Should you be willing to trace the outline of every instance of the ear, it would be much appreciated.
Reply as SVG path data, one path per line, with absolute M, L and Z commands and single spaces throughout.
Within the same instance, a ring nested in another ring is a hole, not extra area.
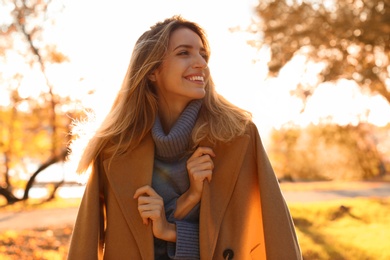
M 156 71 L 154 71 L 148 75 L 148 79 L 153 82 L 157 81 L 156 80 L 156 74 L 155 76 Z

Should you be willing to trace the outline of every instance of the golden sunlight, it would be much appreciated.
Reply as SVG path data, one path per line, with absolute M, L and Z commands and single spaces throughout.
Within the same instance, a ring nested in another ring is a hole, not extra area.
M 115 0 L 109 4 L 90 1 L 70 3 L 58 25 L 62 28 L 60 36 L 63 40 L 59 48 L 69 55 L 71 62 L 70 71 L 78 73 L 84 80 L 68 85 L 66 93 L 73 93 L 78 96 L 90 89 L 96 89 L 94 97 L 85 97 L 84 104 L 92 106 L 98 115 L 105 115 L 122 81 L 134 43 L 140 34 L 157 21 L 176 14 L 197 22 L 206 29 L 210 41 L 212 53 L 210 61 L 210 68 L 219 92 L 232 102 L 252 112 L 261 132 L 265 135 L 274 127 L 278 127 L 292 120 L 304 125 L 317 120 L 321 117 L 334 117 L 337 122 L 352 123 L 362 114 L 371 111 L 366 119 L 375 124 L 387 124 L 389 117 L 380 114 L 384 107 L 388 106 L 385 102 L 378 108 L 378 102 L 371 102 L 369 98 L 363 96 L 345 80 L 341 82 L 342 87 L 322 87 L 309 103 L 304 114 L 299 113 L 302 109 L 302 102 L 297 98 L 291 96 L 291 92 L 302 79 L 306 59 L 302 56 L 297 56 L 280 72 L 280 77 L 272 79 L 267 78 L 267 63 L 269 59 L 269 50 L 256 50 L 246 42 L 255 36 L 242 32 L 230 32 L 231 28 L 248 28 L 251 22 L 253 9 L 257 1 L 247 0 L 245 4 L 237 0 L 223 2 L 223 8 L 220 2 L 212 2 L 204 0 L 197 1 L 197 5 L 188 5 L 185 1 L 173 0 L 167 1 L 151 0 L 132 3 Z M 321 64 L 310 63 L 304 77 L 306 83 L 315 84 L 317 80 L 316 75 L 322 68 Z M 215 10 L 223 10 L 223 15 L 216 17 Z
M 301 100 L 291 95 L 291 91 L 301 82 L 314 85 L 318 82 L 317 75 L 322 68 L 322 64 L 308 62 L 303 55 L 297 55 L 281 70 L 279 78 L 267 78 L 267 64 L 270 54 L 268 49 L 257 50 L 246 42 L 257 36 L 244 32 L 231 32 L 232 27 L 244 30 L 250 26 L 253 18 L 254 7 L 258 1 L 252 0 L 241 1 L 237 0 L 224 1 L 222 7 L 220 2 L 199 0 L 196 5 L 190 5 L 186 2 L 178 0 L 161 1 L 153 0 L 133 2 L 115 0 L 108 3 L 89 0 L 80 2 L 69 2 L 56 21 L 56 30 L 49 30 L 45 37 L 56 43 L 58 50 L 65 54 L 69 60 L 59 65 L 54 64 L 46 68 L 50 80 L 56 87 L 55 92 L 63 96 L 69 95 L 80 98 L 85 106 L 93 108 L 97 115 L 99 123 L 108 111 L 124 77 L 134 43 L 141 33 L 156 22 L 172 15 L 179 14 L 188 19 L 198 22 L 206 31 L 210 41 L 212 54 L 209 65 L 218 91 L 228 99 L 239 106 L 252 112 L 256 123 L 266 139 L 270 130 L 292 121 L 302 126 L 326 118 L 333 118 L 335 122 L 343 124 L 353 123 L 360 119 L 379 125 L 388 124 L 390 116 L 382 111 L 390 111 L 388 103 L 376 96 L 371 98 L 363 95 L 353 83 L 343 80 L 336 86 L 328 84 L 321 85 L 305 108 L 305 112 L 301 113 L 303 105 Z M 41 90 L 37 88 L 44 79 L 32 73 L 24 73 L 24 82 L 29 82 L 20 86 L 19 93 L 22 98 L 37 96 Z M 8 65 L 4 71 L 22 69 L 16 59 L 12 65 Z M 7 104 L 8 100 L 0 92 L 0 104 Z M 222 10 L 224 14 L 216 17 L 216 10 Z

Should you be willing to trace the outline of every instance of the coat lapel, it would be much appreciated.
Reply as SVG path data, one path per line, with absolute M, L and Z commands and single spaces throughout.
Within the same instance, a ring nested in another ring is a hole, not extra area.
M 214 167 L 212 181 L 209 183 L 205 180 L 201 203 L 200 218 L 200 243 L 201 259 L 212 259 L 216 245 L 219 231 L 224 215 L 235 186 L 249 141 L 249 136 L 244 135 L 227 144 L 219 144 L 214 147 L 206 142 L 200 145 L 212 147 L 216 155 L 213 159 Z
M 142 186 L 147 185 L 151 185 L 153 168 L 154 148 L 154 142 L 149 134 L 136 148 L 113 160 L 109 167 L 109 160 L 103 161 L 109 184 L 113 191 L 126 221 L 134 236 L 143 259 L 146 259 L 145 254 L 147 252 L 153 247 L 153 235 L 151 229 L 151 225 L 146 226 L 142 224 L 142 220 L 138 212 L 138 207 L 137 200 L 133 199 L 133 196 L 136 190 Z
M 240 171 L 249 140 L 249 136 L 244 135 L 229 143 L 219 143 L 216 145 L 206 142 L 199 144 L 203 146 L 213 147 L 216 156 L 213 160 L 214 166 L 212 181 L 209 183 L 205 181 L 201 202 L 200 219 L 200 251 L 203 259 L 212 259 L 217 241 L 219 230 L 227 207 Z M 153 245 L 153 237 L 151 229 L 151 224 L 147 226 L 143 225 L 137 209 L 137 201 L 132 198 L 137 188 L 146 185 L 151 185 L 153 168 L 154 150 L 154 144 L 151 136 L 149 134 L 138 147 L 113 160 L 109 168 L 109 160 L 104 161 L 104 165 L 108 180 L 118 202 L 129 227 L 134 235 L 143 258 Z

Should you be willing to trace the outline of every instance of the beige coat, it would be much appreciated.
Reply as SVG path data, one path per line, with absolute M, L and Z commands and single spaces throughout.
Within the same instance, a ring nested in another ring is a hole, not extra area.
M 245 135 L 237 138 L 229 143 L 219 143 L 213 146 L 204 142 L 201 146 L 211 146 L 217 156 L 213 159 L 215 166 L 211 183 L 205 181 L 200 210 L 200 254 L 202 260 L 221 259 L 229 259 L 248 260 L 252 259 L 287 260 L 302 259 L 292 220 L 279 186 L 262 144 L 256 127 L 252 124 Z M 103 178 L 106 207 L 106 229 L 104 237 L 104 259 L 120 260 L 125 259 L 135 260 L 139 259 L 150 260 L 154 258 L 153 247 L 153 236 L 151 227 L 143 224 L 137 209 L 137 202 L 133 197 L 136 189 L 146 184 L 151 185 L 154 153 L 154 142 L 149 134 L 137 148 L 113 160 L 109 169 L 107 159 L 97 163 L 92 172 L 82 200 L 72 236 L 68 259 L 75 260 L 100 259 L 102 252 L 99 245 L 99 172 Z

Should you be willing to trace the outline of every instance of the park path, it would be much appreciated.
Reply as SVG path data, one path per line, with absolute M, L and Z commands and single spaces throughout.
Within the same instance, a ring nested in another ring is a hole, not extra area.
M 42 209 L 36 210 L 30 210 L 14 212 L 0 212 L 0 230 L 10 230 L 8 229 L 17 230 L 39 228 L 44 228 L 52 226 L 60 226 L 73 225 L 78 211 L 78 207 L 71 207 L 67 208 Z
M 37 210 L 30 210 L 14 212 L 0 212 L 0 232 L 3 230 L 17 230 L 37 228 L 42 228 L 54 226 L 58 226 L 73 225 L 77 215 L 78 207 L 71 207 L 69 208 L 41 209 Z M 287 203 L 324 201 L 329 200 L 354 198 L 359 197 L 390 197 L 390 182 L 377 182 L 375 183 L 363 183 L 351 185 L 347 188 L 343 188 L 337 187 L 333 189 L 304 190 L 295 190 L 287 189 L 283 191 Z
M 288 189 L 283 191 L 287 203 L 302 202 L 317 202 L 333 200 L 353 198 L 366 197 L 390 197 L 390 182 L 352 182 L 339 185 L 335 184 L 335 187 L 331 187 L 327 189 L 323 189 L 319 186 L 318 190 L 290 190 Z

